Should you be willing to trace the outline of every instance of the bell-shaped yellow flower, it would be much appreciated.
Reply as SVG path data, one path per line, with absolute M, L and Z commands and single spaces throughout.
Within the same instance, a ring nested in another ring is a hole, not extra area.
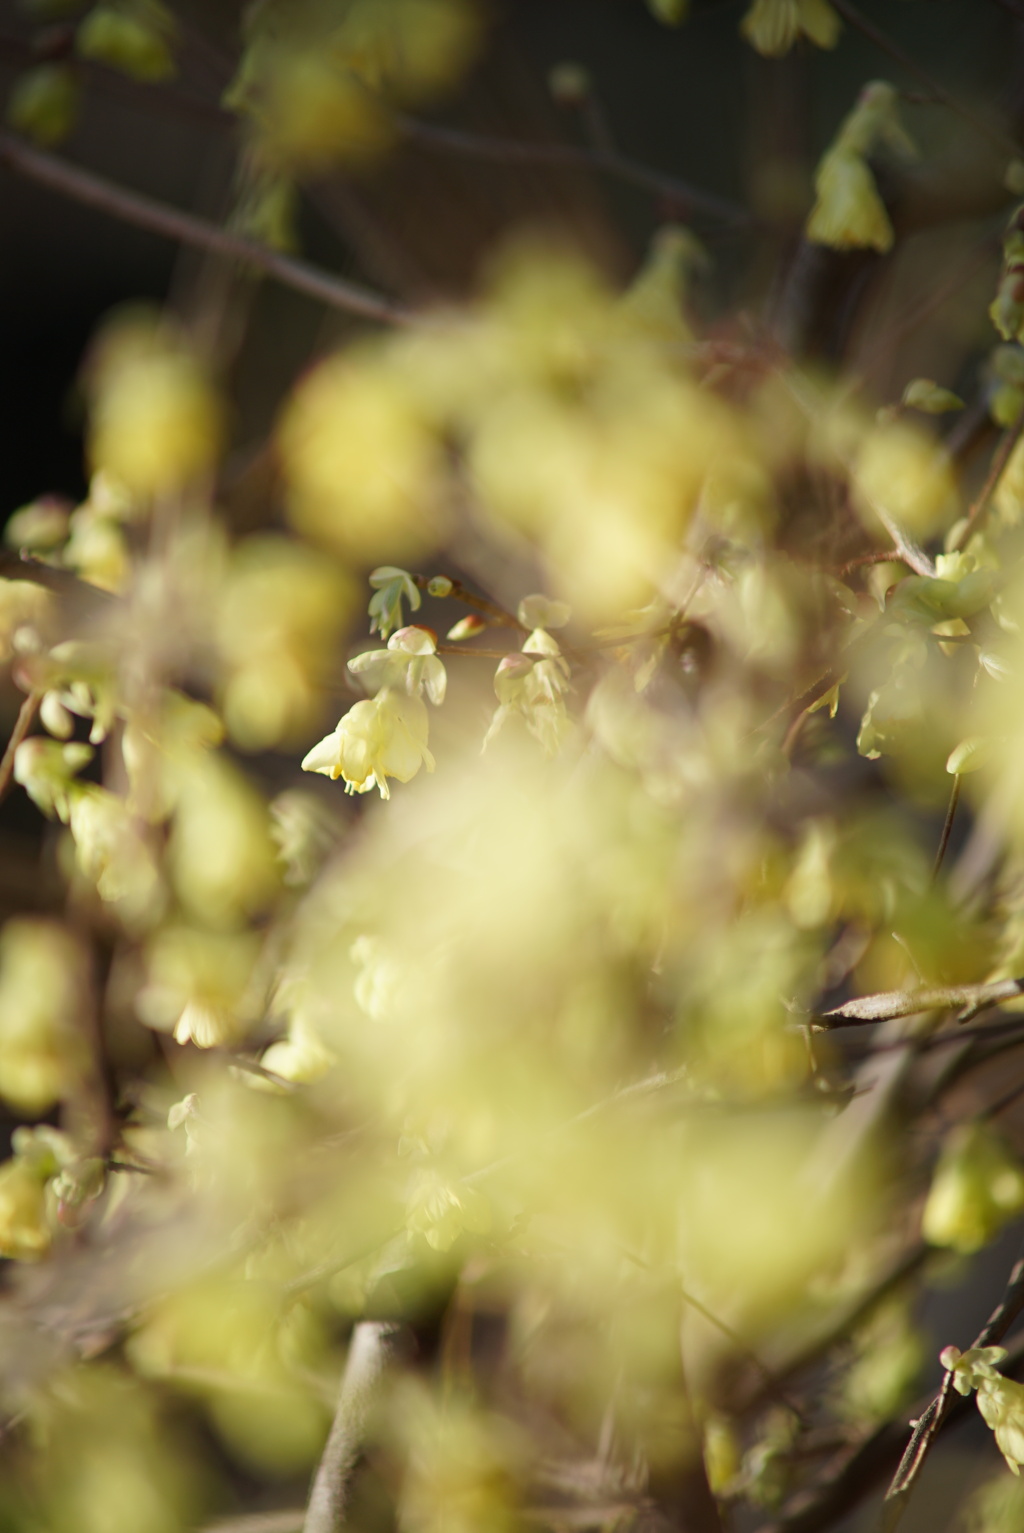
M 334 732 L 322 740 L 307 754 L 302 763 L 303 770 L 317 772 L 336 780 L 343 777 L 348 793 L 363 793 L 377 786 L 383 798 L 390 798 L 389 776 L 406 783 L 425 765 L 428 771 L 434 770 L 434 759 L 427 747 L 428 719 L 425 705 L 418 696 L 386 688 L 376 697 L 357 702 L 340 721 Z

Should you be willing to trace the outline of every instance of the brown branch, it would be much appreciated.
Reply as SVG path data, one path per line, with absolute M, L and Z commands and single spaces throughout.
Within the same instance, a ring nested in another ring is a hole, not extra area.
M 961 1008 L 964 1021 L 982 1008 L 1020 997 L 1024 992 L 1024 979 L 1012 978 L 984 984 L 923 987 L 917 990 L 879 992 L 851 1000 L 812 1017 L 812 1027 L 819 1031 L 837 1027 L 867 1025 L 908 1017 L 929 1011 Z
M 541 164 L 591 168 L 675 202 L 684 211 L 704 212 L 731 225 L 750 227 L 754 222 L 752 215 L 742 207 L 676 178 L 636 162 L 616 151 L 556 143 L 528 142 L 476 134 L 403 116 L 398 123 L 407 138 L 427 148 L 505 164 Z
M 445 577 L 449 582 L 450 587 L 446 594 L 451 599 L 458 600 L 483 614 L 495 625 L 513 628 L 522 633 L 529 631 L 514 616 L 492 600 L 478 595 L 470 590 L 460 581 L 452 577 Z M 414 573 L 412 579 L 421 590 L 429 591 L 431 577 Z
M 336 309 L 391 325 L 410 324 L 414 314 L 379 294 L 201 218 L 122 187 L 43 150 L 28 145 L 9 132 L 0 132 L 0 164 L 51 190 L 143 230 L 245 264 L 277 280 L 281 284 Z
M 14 727 L 0 762 L 0 801 L 5 796 L 12 782 L 17 749 L 25 739 L 41 703 L 41 694 L 33 690 L 24 699 L 20 707 Z
M 877 364 L 890 356 L 899 344 L 949 300 L 962 292 L 966 282 L 998 253 L 1001 241 L 999 237 L 990 234 L 960 263 L 915 304 L 910 306 L 901 317 L 888 327 L 879 342 L 857 361 L 857 372 L 861 376 L 856 386 L 863 387 L 863 375 L 870 372 Z
M 947 1371 L 939 1391 L 914 1425 L 913 1434 L 885 1497 L 883 1520 L 885 1533 L 891 1533 L 901 1519 L 926 1457 L 934 1443 L 952 1406 L 952 1371 Z M 1015 1262 L 1003 1297 L 971 1345 L 971 1349 L 987 1347 L 1000 1342 L 1024 1307 L 1024 1255 Z
M 987 477 L 957 536 L 950 545 L 951 551 L 956 552 L 963 548 L 978 522 L 986 513 L 1009 461 L 1024 432 L 1024 409 L 1016 423 L 1006 431 L 993 457 Z
M 956 773 L 953 777 L 953 785 L 931 875 L 931 881 L 933 885 L 937 882 L 941 871 L 951 834 L 960 795 L 962 778 L 960 773 Z
M 832 0 L 833 7 L 851 25 L 883 52 L 923 83 L 933 97 L 957 115 L 1003 154 L 1015 155 L 1018 151 L 1013 139 L 994 128 L 944 87 L 911 55 L 872 22 L 849 0 Z
M 759 1529 L 757 1533 L 817 1533 L 848 1517 L 884 1475 L 890 1472 L 898 1460 L 906 1429 L 903 1421 L 890 1420 L 881 1424 L 822 1480 L 797 1496 L 780 1517 Z M 952 1399 L 946 1421 L 962 1421 L 968 1418 L 969 1401 L 957 1395 Z M 1024 1355 L 1024 1339 L 1012 1348 L 1005 1370 L 1011 1376 L 1019 1367 Z M 925 1413 L 930 1395 L 913 1407 L 915 1412 Z

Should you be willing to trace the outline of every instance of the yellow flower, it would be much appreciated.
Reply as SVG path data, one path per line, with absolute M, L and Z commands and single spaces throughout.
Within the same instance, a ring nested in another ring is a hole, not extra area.
M 427 746 L 428 722 L 426 707 L 420 698 L 385 688 L 377 697 L 357 702 L 340 721 L 333 733 L 322 740 L 307 754 L 302 763 L 303 770 L 321 773 L 336 780 L 341 776 L 346 782 L 346 792 L 365 792 L 376 786 L 384 799 L 391 797 L 387 779 L 391 777 L 407 783 L 425 763 L 428 771 L 434 770 L 434 760 Z
M 778 57 L 787 53 L 802 33 L 819 47 L 831 50 L 837 43 L 841 25 L 838 15 L 827 0 L 755 0 L 741 23 L 741 32 L 757 51 L 768 57 Z
M 1024 1168 L 1003 1137 L 983 1123 L 956 1130 L 944 1148 L 938 1162 L 923 1213 L 922 1232 L 927 1242 L 971 1254 L 990 1242 L 1004 1226 L 1024 1208 Z
M 826 153 L 819 166 L 815 180 L 817 199 L 807 226 L 807 235 L 811 241 L 840 249 L 868 247 L 884 252 L 891 248 L 894 238 L 892 226 L 868 165 L 860 155 L 838 144 Z
M 986 1423 L 993 1431 L 997 1444 L 1014 1476 L 1020 1474 L 1020 1466 L 1024 1461 L 1024 1385 L 997 1375 L 979 1382 L 977 1393 L 978 1408 Z
M 52 1241 L 52 1233 L 47 1216 L 45 1188 L 45 1177 L 40 1175 L 37 1168 L 20 1158 L 13 1158 L 0 1167 L 0 1255 L 21 1260 L 35 1260 L 47 1254 Z

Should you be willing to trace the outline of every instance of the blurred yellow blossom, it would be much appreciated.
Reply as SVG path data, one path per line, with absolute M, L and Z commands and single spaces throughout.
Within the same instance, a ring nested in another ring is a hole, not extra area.
M 973 1253 L 994 1239 L 1003 1226 L 1024 1210 L 1024 1167 L 1000 1132 L 981 1122 L 952 1131 L 937 1163 L 922 1217 L 922 1233 L 931 1244 Z
M 299 382 L 280 425 L 278 441 L 288 489 L 290 515 L 298 530 L 360 558 L 414 556 L 428 550 L 442 535 L 446 520 L 444 498 L 446 482 L 444 454 L 426 412 L 401 371 L 383 357 L 348 353 L 327 359 Z
M 68 1097 L 82 1079 L 87 1060 L 85 1025 L 89 960 L 82 944 L 69 930 L 55 922 L 30 918 L 13 918 L 0 930 L 0 1096 L 24 1113 L 45 1113 L 55 1102 Z
M 246 750 L 258 750 L 296 741 L 313 720 L 319 706 L 319 691 L 351 605 L 351 587 L 341 570 L 293 540 L 263 534 L 242 541 L 232 556 L 217 613 L 218 640 L 226 671 L 221 684 L 223 716 L 231 737 Z
M 147 953 L 147 980 L 136 1001 L 137 1012 L 148 1025 L 173 1033 L 176 1043 L 194 1042 L 200 1049 L 237 1044 L 258 1014 L 261 999 L 254 972 L 259 943 L 253 933 L 219 933 L 177 925 L 164 925 L 149 943 Z
M 90 396 L 89 456 L 94 470 L 104 470 L 135 494 L 145 497 L 179 489 L 212 467 L 221 445 L 222 410 L 219 398 L 197 355 L 182 339 L 145 311 L 128 309 L 109 319 L 97 342 L 86 373 Z
M 838 41 L 841 25 L 839 17 L 827 0 L 754 0 L 740 25 L 742 33 L 758 52 L 769 57 L 782 56 L 789 51 L 800 35 L 806 36 L 820 48 L 832 49 Z

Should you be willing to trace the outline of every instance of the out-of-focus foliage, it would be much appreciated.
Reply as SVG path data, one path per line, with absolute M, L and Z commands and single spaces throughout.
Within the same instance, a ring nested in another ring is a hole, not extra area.
M 12 1133 L 0 1170 L 0 1451 L 9 1457 L 0 1522 L 13 1533 L 181 1533 L 248 1501 L 295 1497 L 314 1468 L 351 1476 L 352 1526 L 423 1533 L 681 1525 L 819 1506 L 818 1530 L 846 1515 L 820 1489 L 906 1413 L 928 1357 L 912 1276 L 988 1248 L 1024 1209 L 1024 1170 L 1012 1121 L 1024 967 L 1021 794 L 1022 220 L 999 183 L 994 216 L 1010 229 L 959 332 L 886 383 L 830 346 L 790 344 L 780 311 L 804 269 L 837 275 L 900 269 L 904 199 L 944 168 L 935 134 L 897 84 L 869 80 L 808 172 L 800 218 L 772 230 L 716 198 L 677 195 L 624 279 L 585 242 L 526 219 L 488 249 L 476 285 L 423 308 L 357 304 L 396 323 L 337 327 L 275 388 L 254 443 L 243 331 L 260 295 L 232 240 L 194 233 L 216 248 L 194 312 L 122 307 L 103 321 L 81 365 L 88 489 L 78 505 L 47 493 L 9 512 L 0 595 L 0 654 L 18 711 L 0 780 L 42 843 L 40 882 L 0 925 L 0 1096 Z M 203 54 L 192 13 L 151 0 L 30 7 L 49 25 L 7 103 L 10 124 L 42 146 L 66 139 L 103 69 L 159 89 L 200 50 L 238 140 L 228 229 L 268 246 L 267 269 L 310 292 L 310 270 L 276 254 L 298 246 L 307 202 L 340 193 L 352 231 L 373 225 L 358 191 L 384 185 L 405 140 L 514 163 L 532 150 L 407 114 L 441 107 L 486 56 L 495 16 L 470 0 L 260 0 Z M 829 0 L 757 0 L 730 23 L 734 47 L 811 69 L 844 39 Z M 1024 1391 L 998 1338 L 942 1352 L 950 1386 L 976 1401 L 1014 1475 L 1024 1461 Z M 610 145 L 596 70 L 565 64 L 549 83 L 597 145 L 544 162 L 640 173 Z M 700 24 L 702 7 L 652 0 L 631 15 L 667 45 Z M 1010 1526 L 1004 1491 L 974 1504 L 978 1530 Z M 331 1420 L 360 1438 L 332 1471 Z M 356 1375 L 369 1336 L 381 1343 L 372 1386 Z

